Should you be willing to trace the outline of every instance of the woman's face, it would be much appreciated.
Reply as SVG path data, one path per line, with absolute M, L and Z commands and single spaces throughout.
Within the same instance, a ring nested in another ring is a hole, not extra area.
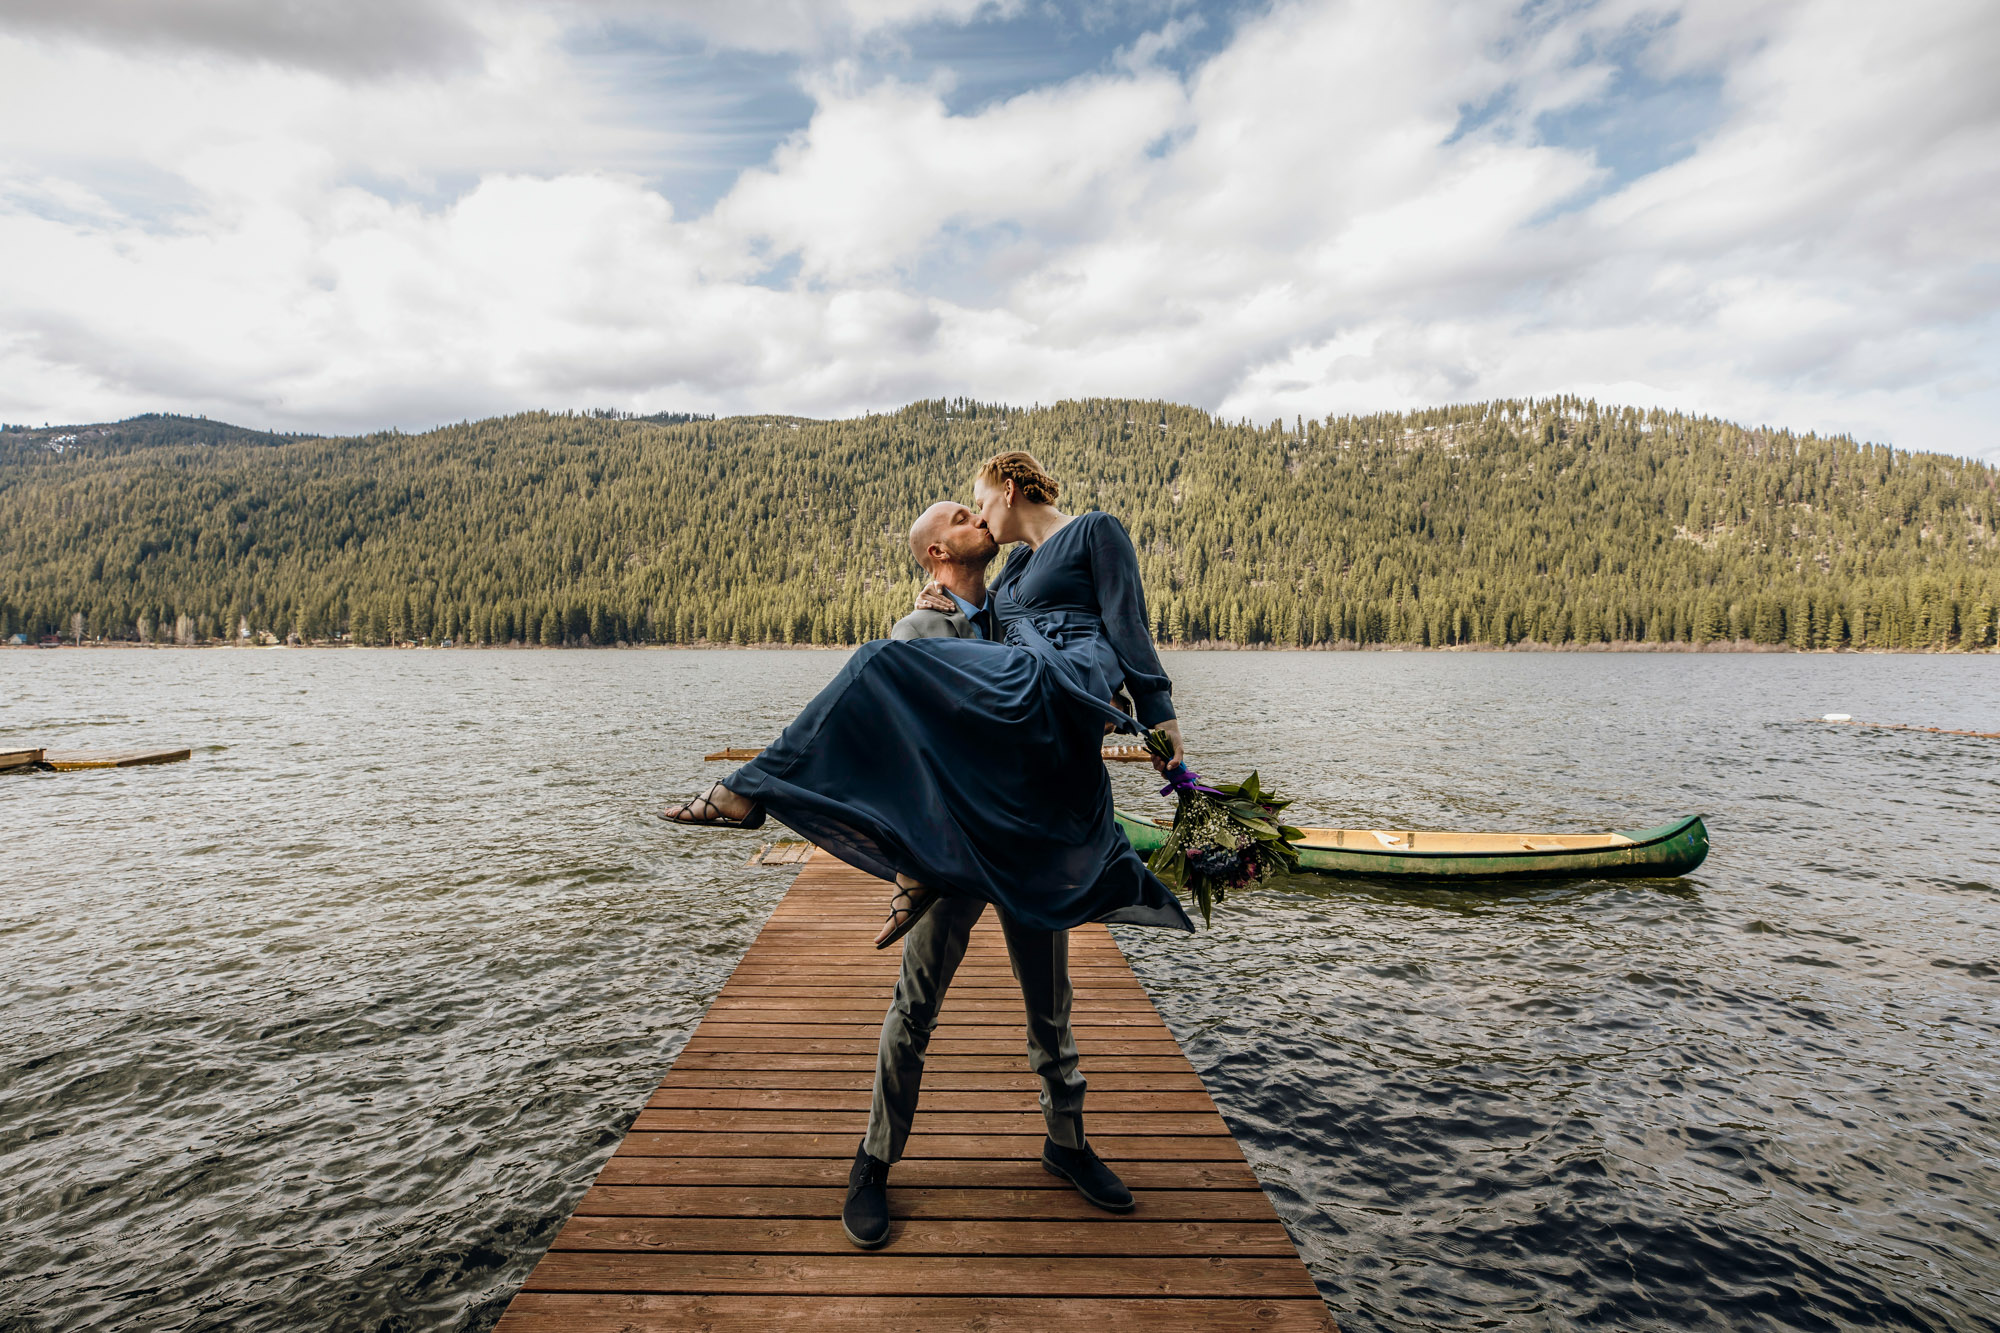
M 1016 526 L 1015 510 L 1007 504 L 1008 495 L 1015 485 L 1009 482 L 996 485 L 983 476 L 974 480 L 974 507 L 997 543 L 1006 546 L 1024 539 Z

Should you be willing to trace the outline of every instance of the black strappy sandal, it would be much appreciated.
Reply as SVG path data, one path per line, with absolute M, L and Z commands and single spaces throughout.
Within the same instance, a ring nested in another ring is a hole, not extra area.
M 723 785 L 718 782 L 713 784 L 704 795 L 690 798 L 678 804 L 679 815 L 668 812 L 676 807 L 661 811 L 661 817 L 669 822 L 686 825 L 705 826 L 751 830 L 761 827 L 767 818 L 764 806 L 754 805 L 749 815 L 740 820 L 727 817 L 711 798 Z M 706 807 L 707 814 L 697 813 L 697 806 Z
M 886 938 L 879 941 L 875 946 L 878 950 L 886 948 L 900 940 L 917 924 L 936 902 L 941 895 L 937 890 L 918 885 L 913 889 L 898 885 L 891 901 L 890 919 L 900 912 L 908 912 L 905 917 Z M 895 905 L 900 900 L 910 903 L 909 908 L 900 908 Z M 917 890 L 925 891 L 925 896 L 920 900 L 914 895 Z

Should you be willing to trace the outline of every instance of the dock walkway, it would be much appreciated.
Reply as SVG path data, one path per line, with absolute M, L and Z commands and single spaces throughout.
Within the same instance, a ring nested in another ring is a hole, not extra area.
M 866 1122 L 879 1027 L 899 970 L 899 953 L 869 947 L 886 906 L 885 886 L 819 852 L 807 863 L 606 1166 L 501 1319 L 498 1333 L 609 1333 L 648 1329 L 977 1330 L 1332 1330 L 1326 1307 L 1232 1136 L 1105 928 L 1095 925 L 1072 932 L 1074 1024 L 1090 1088 L 1086 1115 L 1092 1143 L 1135 1191 L 1139 1206 L 1124 1217 L 1099 1212 L 1038 1164 L 1044 1129 L 1026 1059 L 1020 999 L 991 913 L 977 927 L 932 1041 L 914 1135 L 889 1180 L 894 1231 L 886 1249 L 863 1253 L 844 1239 L 839 1220 L 849 1166 Z

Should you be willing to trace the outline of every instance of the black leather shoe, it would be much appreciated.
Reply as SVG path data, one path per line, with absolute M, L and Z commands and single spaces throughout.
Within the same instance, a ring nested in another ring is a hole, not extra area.
M 865 1249 L 880 1248 L 889 1238 L 890 1224 L 886 1187 L 889 1165 L 871 1157 L 864 1146 L 858 1149 L 850 1174 L 849 1185 L 842 1213 L 842 1225 L 847 1238 L 856 1246 Z
M 1135 1206 L 1133 1195 L 1118 1177 L 1086 1143 L 1080 1148 L 1066 1147 L 1046 1138 L 1041 1162 L 1048 1172 L 1071 1182 L 1088 1201 L 1100 1208 L 1114 1212 L 1130 1212 Z

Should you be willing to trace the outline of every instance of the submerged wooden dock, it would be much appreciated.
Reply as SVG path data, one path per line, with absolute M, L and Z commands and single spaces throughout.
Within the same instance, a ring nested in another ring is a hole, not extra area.
M 180 762 L 191 758 L 191 748 L 158 749 L 76 750 L 71 751 L 35 749 L 0 750 L 0 770 L 29 769 L 60 772 L 93 769 L 138 767 Z
M 1044 1129 L 1026 1059 L 1020 999 L 993 915 L 983 917 L 950 992 L 930 1051 L 914 1134 L 889 1180 L 894 1229 L 887 1248 L 863 1253 L 844 1239 L 839 1220 L 849 1166 L 866 1123 L 879 1028 L 899 970 L 899 952 L 870 947 L 887 901 L 884 885 L 818 852 L 805 866 L 617 1150 L 499 1322 L 500 1333 L 623 1333 L 628 1330 L 1046 1330 L 1062 1328 L 1332 1330 L 1326 1307 L 1230 1132 L 1105 928 L 1091 925 L 1071 934 L 1075 1030 L 1090 1088 L 1085 1119 L 1092 1143 L 1136 1192 L 1137 1209 L 1121 1217 L 1098 1211 L 1038 1164 Z
M 44 762 L 47 767 L 57 772 L 159 765 L 185 761 L 191 757 L 191 748 L 146 750 L 142 749 L 53 751 L 45 752 Z

